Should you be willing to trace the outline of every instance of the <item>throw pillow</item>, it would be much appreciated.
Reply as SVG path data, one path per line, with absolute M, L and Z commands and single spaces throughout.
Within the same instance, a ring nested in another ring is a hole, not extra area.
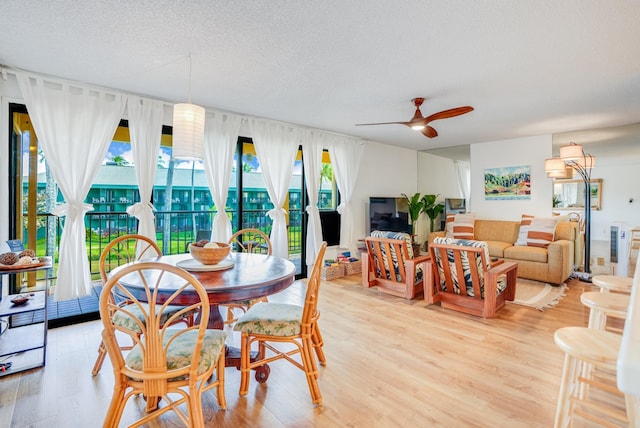
M 462 214 L 447 215 L 446 222 L 446 237 L 458 239 L 467 239 L 474 240 L 474 227 L 475 215 L 471 213 Z
M 534 218 L 534 216 L 530 215 L 523 214 L 521 218 L 521 222 L 518 236 L 517 241 L 513 244 L 516 246 L 527 246 L 527 242 L 528 234 L 531 222 Z
M 528 233 L 527 244 L 529 246 L 547 248 L 550 243 L 554 241 L 555 228 L 558 221 L 554 218 L 534 218 L 531 222 Z
M 449 238 L 453 238 L 453 223 L 455 219 L 455 214 L 448 214 L 446 215 L 445 228 L 445 237 Z

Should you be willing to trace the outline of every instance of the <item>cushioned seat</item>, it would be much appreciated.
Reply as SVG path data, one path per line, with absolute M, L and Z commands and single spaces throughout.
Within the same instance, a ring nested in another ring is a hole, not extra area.
M 317 309 L 322 265 L 327 243 L 323 242 L 318 251 L 315 262 L 307 282 L 304 306 L 271 302 L 260 302 L 249 308 L 245 314 L 240 317 L 234 326 L 234 330 L 241 332 L 241 383 L 239 392 L 241 396 L 248 394 L 249 384 L 249 371 L 256 368 L 256 379 L 261 380 L 259 373 L 269 372 L 267 364 L 280 360 L 286 360 L 305 373 L 313 404 L 322 404 L 322 398 L 318 383 L 318 370 L 313 350 L 322 366 L 327 363 L 323 350 L 323 341 L 318 324 L 320 313 Z M 258 354 L 253 360 L 250 354 L 253 344 L 257 344 Z M 286 348 L 277 346 L 278 343 L 286 344 Z
M 473 280 L 470 263 L 475 263 L 477 267 L 480 283 L 481 298 L 485 297 L 484 293 L 485 289 L 482 257 L 475 253 L 473 258 L 468 252 L 462 252 L 460 257 L 467 295 L 473 297 L 475 293 L 473 285 Z M 486 268 L 490 268 L 490 261 L 487 243 L 482 241 L 469 240 L 446 238 L 437 238 L 433 244 L 445 244 L 479 248 L 483 249 L 485 254 L 485 259 L 487 264 Z M 459 276 L 457 273 L 457 266 L 454 262 L 454 257 L 449 251 L 446 262 L 450 264 L 451 274 L 451 278 L 453 282 L 454 293 L 461 294 L 460 289 Z M 443 259 L 437 254 L 435 260 L 438 269 L 440 280 L 439 284 L 443 291 L 447 291 L 447 282 L 444 273 Z M 502 275 L 498 277 L 496 290 L 496 294 L 500 294 L 507 286 L 506 276 Z
M 176 370 L 191 366 L 193 345 L 198 335 L 198 330 L 192 330 L 176 336 L 164 336 L 162 342 L 164 346 L 169 345 L 166 351 L 166 370 Z M 206 329 L 202 347 L 199 354 L 197 375 L 201 375 L 216 365 L 218 357 L 225 348 L 226 333 L 220 330 L 214 330 Z M 143 372 L 143 352 L 140 345 L 135 345 L 125 358 L 126 365 L 130 369 Z M 176 380 L 180 378 L 169 379 Z M 144 339 L 140 342 L 144 343 Z
M 428 255 L 414 255 L 411 236 L 405 232 L 372 231 L 370 236 L 365 239 L 367 251 L 367 256 L 363 264 L 363 285 L 367 287 L 377 286 L 379 291 L 409 299 L 413 298 L 426 287 L 431 287 L 431 276 L 424 274 L 430 258 Z
M 548 251 L 546 248 L 525 246 L 513 246 L 504 250 L 504 258 L 518 260 L 535 262 L 540 263 L 547 263 L 548 259 Z
M 139 395 L 145 397 L 146 411 L 126 411 L 141 417 L 133 426 L 148 426 L 150 421 L 172 410 L 187 427 L 204 427 L 202 395 L 215 387 L 218 405 L 223 410 L 226 406 L 224 390 L 225 346 L 226 332 L 206 329 L 210 307 L 207 291 L 201 283 L 187 271 L 165 263 L 142 261 L 125 266 L 113 272 L 106 282 L 100 298 L 100 311 L 103 328 L 102 337 L 113 366 L 114 381 L 111 403 L 105 417 L 103 427 L 118 427 L 128 400 Z M 197 311 L 201 316 L 182 329 L 173 325 L 162 310 L 182 300 L 182 293 L 189 293 L 191 304 L 175 314 L 177 319 L 187 312 Z M 163 284 L 173 284 L 175 291 L 169 297 L 156 292 Z M 122 306 L 114 302 L 113 295 L 128 295 L 131 302 L 128 306 Z M 121 341 L 131 339 L 134 345 L 125 355 Z M 142 320 L 128 312 L 132 305 L 138 306 Z M 139 293 L 130 293 L 132 285 L 142 288 Z M 116 325 L 113 320 L 123 320 L 125 325 Z
M 491 257 L 495 257 L 504 258 L 505 250 L 511 247 L 513 244 L 501 241 L 483 241 L 487 243 L 489 249 L 489 253 Z
M 255 304 L 236 324 L 234 329 L 240 331 L 260 332 L 262 334 L 273 336 L 289 336 L 301 334 L 301 324 L 303 308 L 297 305 L 281 303 L 269 303 L 269 305 L 259 304 Z
M 425 291 L 425 299 L 429 303 L 441 302 L 442 307 L 484 317 L 493 317 L 498 309 L 505 305 L 505 301 L 515 299 L 515 293 L 517 270 L 517 264 L 513 262 L 506 262 L 500 261 L 493 268 L 490 264 L 489 250 L 486 242 L 479 241 L 438 237 L 434 240 L 430 248 L 435 284 L 431 296 Z
M 109 242 L 100 255 L 99 265 L 102 282 L 106 283 L 109 272 L 121 265 L 144 259 L 151 259 L 162 254 L 160 249 L 154 240 L 143 235 L 133 234 L 127 234 L 118 237 Z M 110 296 L 111 303 L 116 303 L 127 312 L 112 311 L 112 320 L 115 325 L 130 329 L 138 334 L 143 332 L 141 327 L 144 323 L 144 314 L 149 309 L 147 303 L 140 303 L 140 306 L 130 304 L 119 296 Z M 99 373 L 107 353 L 103 340 L 98 347 L 98 355 L 91 373 L 95 376 Z M 182 323 L 188 326 L 192 324 L 197 311 L 186 311 L 179 317 L 172 320 L 171 324 Z M 168 305 L 163 312 L 162 325 L 171 319 L 175 315 L 185 307 L 176 305 Z M 132 346 L 125 346 L 123 350 L 129 350 Z
M 382 231 L 375 230 L 371 232 L 371 237 L 379 238 L 398 239 L 402 239 L 406 241 L 407 245 L 407 252 L 408 258 L 412 259 L 414 258 L 414 254 L 411 235 L 404 232 Z M 401 280 L 399 270 L 398 259 L 402 260 L 402 256 L 398 257 L 394 247 L 390 247 L 394 270 L 397 280 Z M 422 266 L 418 265 L 415 271 L 416 281 L 420 281 L 422 279 L 423 271 Z M 384 246 L 381 250 L 383 255 L 385 253 Z M 387 279 L 391 279 L 389 272 L 387 274 Z

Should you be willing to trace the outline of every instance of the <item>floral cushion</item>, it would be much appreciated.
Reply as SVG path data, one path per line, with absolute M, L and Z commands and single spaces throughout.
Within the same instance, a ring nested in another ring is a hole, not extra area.
M 371 237 L 379 238 L 398 239 L 404 239 L 407 243 L 407 248 L 408 258 L 412 259 L 414 257 L 411 234 L 403 232 L 381 231 L 375 230 L 371 232 Z M 395 248 L 391 247 L 391 255 L 394 266 L 394 270 L 396 277 L 396 281 L 402 281 L 400 274 L 398 262 L 398 257 L 395 251 Z M 416 265 L 416 283 L 422 279 L 423 274 L 421 265 Z M 386 257 L 383 259 L 384 265 L 387 272 L 387 279 L 392 279 L 388 276 L 390 271 Z M 384 248 L 382 248 L 383 254 L 384 252 Z M 373 257 L 376 257 L 375 253 Z
M 469 260 L 468 253 L 464 252 L 461 255 L 462 266 L 464 273 L 465 285 L 468 296 L 474 296 L 474 292 L 471 275 L 470 263 L 474 263 L 477 265 L 480 282 L 481 297 L 484 298 L 484 273 L 481 255 L 476 253 L 475 260 Z M 438 237 L 433 240 L 434 244 L 441 244 L 454 245 L 483 248 L 488 270 L 490 262 L 489 251 L 487 243 L 483 241 L 467 240 L 442 237 Z M 453 251 L 447 250 L 447 263 L 449 263 L 450 270 L 453 283 L 454 293 L 460 294 L 460 285 L 458 282 L 457 268 L 454 262 Z M 440 286 L 443 291 L 447 291 L 447 286 L 444 273 L 443 265 L 443 261 L 440 256 L 440 252 L 435 251 L 435 260 L 440 279 Z M 507 286 L 506 276 L 502 275 L 498 278 L 497 291 L 499 295 Z
M 117 326 L 129 329 L 136 333 L 143 333 L 135 320 L 136 319 L 121 311 L 117 311 L 113 316 L 112 321 Z M 149 312 L 149 306 L 145 303 L 141 304 L 141 307 L 134 303 L 122 306 L 122 308 L 134 315 L 143 325 Z M 183 306 L 169 305 L 162 311 L 161 322 L 163 325 L 172 316 L 184 308 Z M 185 313 L 183 317 L 185 317 L 191 314 L 195 315 L 195 311 L 191 311 L 190 313 Z
M 234 327 L 234 330 L 252 334 L 253 333 L 283 337 L 297 335 L 301 333 L 303 307 L 291 304 L 267 302 L 255 304 L 244 314 L 239 318 Z
M 187 367 L 191 364 L 193 352 L 198 334 L 198 330 L 191 330 L 187 331 L 176 329 L 176 337 L 169 346 L 166 352 L 167 371 Z M 220 354 L 225 348 L 226 333 L 220 330 L 206 330 L 198 364 L 198 375 L 203 373 L 216 364 Z M 136 344 L 127 355 L 125 359 L 126 364 L 130 369 L 138 371 L 143 371 L 143 356 L 140 346 Z M 172 337 L 169 330 L 163 339 L 163 345 L 166 345 Z

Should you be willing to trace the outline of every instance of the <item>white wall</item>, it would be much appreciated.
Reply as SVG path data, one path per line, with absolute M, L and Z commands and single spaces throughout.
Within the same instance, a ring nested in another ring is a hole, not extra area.
M 592 210 L 591 215 L 592 225 L 591 232 L 593 240 L 610 240 L 610 226 L 612 222 L 624 222 L 631 226 L 640 226 L 640 168 L 640 158 L 630 153 L 613 156 L 607 156 L 596 151 L 591 152 L 596 158 L 596 164 L 592 171 L 592 179 L 602 179 L 602 205 L 601 210 Z M 640 154 L 640 141 L 638 141 L 636 152 Z M 629 203 L 630 198 L 634 201 Z
M 418 152 L 418 178 L 417 191 L 423 194 L 439 194 L 442 199 L 449 198 L 458 198 L 462 197 L 459 192 L 453 160 L 439 156 L 429 154 L 422 152 Z
M 423 194 L 434 194 L 439 195 L 438 201 L 443 201 L 447 198 L 459 198 L 463 196 L 459 192 L 454 164 L 452 159 L 447 158 L 422 152 L 418 152 L 418 184 L 417 191 Z M 427 240 L 429 232 L 429 219 L 424 213 L 419 218 L 417 228 L 418 242 L 423 242 Z
M 547 177 L 544 171 L 544 160 L 552 156 L 552 135 L 546 135 L 476 144 L 470 145 L 471 163 L 471 198 L 469 211 L 474 212 L 477 218 L 490 219 L 520 220 L 522 214 L 527 214 L 547 217 L 552 215 L 552 199 L 553 193 L 552 180 Z M 484 190 L 484 177 L 485 169 L 529 165 L 531 169 L 531 199 L 525 200 L 486 200 Z
M 357 238 L 364 238 L 367 232 L 369 217 L 368 209 L 369 197 L 374 196 L 400 197 L 403 192 L 410 196 L 417 191 L 417 159 L 415 150 L 404 149 L 369 141 L 367 141 L 364 155 L 352 199 L 352 207 L 354 211 L 354 233 Z M 327 249 L 327 258 L 333 258 L 339 249 L 333 247 Z

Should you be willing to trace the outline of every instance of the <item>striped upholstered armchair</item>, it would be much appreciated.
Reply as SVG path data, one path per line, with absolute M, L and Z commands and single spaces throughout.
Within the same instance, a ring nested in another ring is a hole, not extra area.
M 505 305 L 505 301 L 514 299 L 517 273 L 517 263 L 500 260 L 490 261 L 487 242 L 479 241 L 438 237 L 429 246 L 433 266 L 434 280 L 433 295 L 424 297 L 429 303 L 442 302 L 440 306 L 487 318 L 495 316 L 496 311 Z
M 367 251 L 367 256 L 363 265 L 363 285 L 369 287 L 377 286 L 379 291 L 408 299 L 412 299 L 423 290 L 423 285 L 426 279 L 431 284 L 430 268 L 428 255 L 414 255 L 412 245 L 411 235 L 401 232 L 379 231 L 372 231 L 370 236 L 365 239 Z

